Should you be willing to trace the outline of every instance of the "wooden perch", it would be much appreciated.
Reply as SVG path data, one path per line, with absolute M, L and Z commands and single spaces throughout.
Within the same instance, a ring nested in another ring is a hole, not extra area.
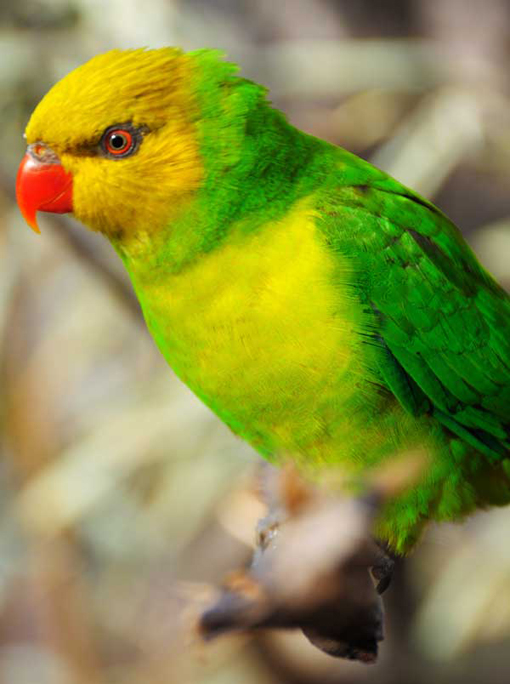
M 273 490 L 269 515 L 259 525 L 258 544 L 251 567 L 228 578 L 217 601 L 200 618 L 200 631 L 204 638 L 209 639 L 229 631 L 268 628 L 300 628 L 314 645 L 330 655 L 371 663 L 377 659 L 378 644 L 383 638 L 383 606 L 380 594 L 389 584 L 393 562 L 373 539 L 372 532 L 374 520 L 392 487 L 387 484 L 392 478 L 384 477 L 380 488 L 375 484 L 368 494 L 360 498 L 334 497 L 304 484 L 292 470 L 272 471 L 276 485 Z

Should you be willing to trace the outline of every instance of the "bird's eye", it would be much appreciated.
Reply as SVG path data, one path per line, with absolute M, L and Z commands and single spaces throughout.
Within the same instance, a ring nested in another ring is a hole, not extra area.
M 124 158 L 134 153 L 138 148 L 141 138 L 138 130 L 128 125 L 110 127 L 106 130 L 101 140 L 101 147 L 106 156 L 113 158 Z

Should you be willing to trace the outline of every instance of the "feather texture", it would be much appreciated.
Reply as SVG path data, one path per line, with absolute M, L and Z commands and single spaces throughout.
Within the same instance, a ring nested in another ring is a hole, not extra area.
M 44 97 L 27 127 L 28 142 L 40 140 L 51 146 L 73 176 L 75 217 L 108 237 L 122 258 L 131 277 L 149 327 L 162 352 L 183 381 L 237 433 L 270 459 L 293 458 L 310 476 L 334 485 L 340 473 L 360 474 L 414 448 L 427 453 L 428 467 L 420 482 L 390 504 L 378 522 L 377 534 L 399 552 L 409 551 L 428 520 L 456 520 L 477 507 L 510 502 L 510 484 L 504 463 L 510 452 L 510 299 L 478 262 L 454 225 L 433 205 L 358 157 L 294 129 L 266 100 L 265 88 L 237 76 L 235 66 L 223 62 L 216 51 L 165 50 L 114 51 L 98 57 L 64 78 Z M 121 162 L 101 157 L 97 145 L 104 128 L 124 122 L 139 126 L 144 138 L 137 153 Z

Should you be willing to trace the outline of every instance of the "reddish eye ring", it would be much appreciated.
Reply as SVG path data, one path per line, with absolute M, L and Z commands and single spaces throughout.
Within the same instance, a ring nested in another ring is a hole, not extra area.
M 133 141 L 133 137 L 129 131 L 118 129 L 110 132 L 105 141 L 106 150 L 111 154 L 117 155 L 118 154 L 124 154 L 132 147 Z
M 113 126 L 107 129 L 104 133 L 101 140 L 101 147 L 105 156 L 117 159 L 129 156 L 135 152 L 138 148 L 141 138 L 140 132 L 129 124 Z

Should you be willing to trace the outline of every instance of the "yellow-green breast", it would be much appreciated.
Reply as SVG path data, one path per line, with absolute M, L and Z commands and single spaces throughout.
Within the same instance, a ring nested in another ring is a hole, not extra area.
M 232 231 L 227 241 L 180 272 L 146 280 L 136 272 L 136 264 L 130 270 L 149 327 L 166 359 L 183 381 L 236 431 L 267 455 L 289 454 L 307 461 L 336 462 L 350 459 L 360 444 L 341 447 L 345 436 L 357 431 L 365 451 L 373 440 L 381 440 L 379 427 L 371 432 L 362 425 L 364 415 L 354 416 L 350 407 L 357 401 L 372 373 L 366 366 L 367 350 L 359 351 L 362 339 L 359 333 L 364 314 L 346 287 L 339 287 L 339 282 L 350 282 L 351 265 L 326 247 L 316 226 L 310 197 L 301 201 L 281 220 L 264 226 L 255 233 L 245 234 L 241 223 Z
M 248 234 L 240 222 L 221 245 L 200 257 L 177 274 L 152 273 L 132 260 L 129 267 L 148 325 L 163 354 L 181 379 L 237 433 L 269 458 L 289 458 L 309 474 L 334 488 L 350 474 L 365 474 L 367 469 L 399 454 L 406 456 L 414 448 L 429 456 L 426 480 L 389 507 L 377 525 L 377 534 L 402 552 L 415 542 L 427 517 L 448 518 L 444 504 L 453 488 L 459 509 L 466 512 L 474 507 L 471 479 L 456 471 L 442 430 L 426 415 L 414 417 L 379 383 L 373 346 L 365 343 L 370 317 L 354 294 L 351 285 L 355 277 L 349 260 L 328 248 L 317 225 L 311 197 L 301 201 L 283 218 Z

